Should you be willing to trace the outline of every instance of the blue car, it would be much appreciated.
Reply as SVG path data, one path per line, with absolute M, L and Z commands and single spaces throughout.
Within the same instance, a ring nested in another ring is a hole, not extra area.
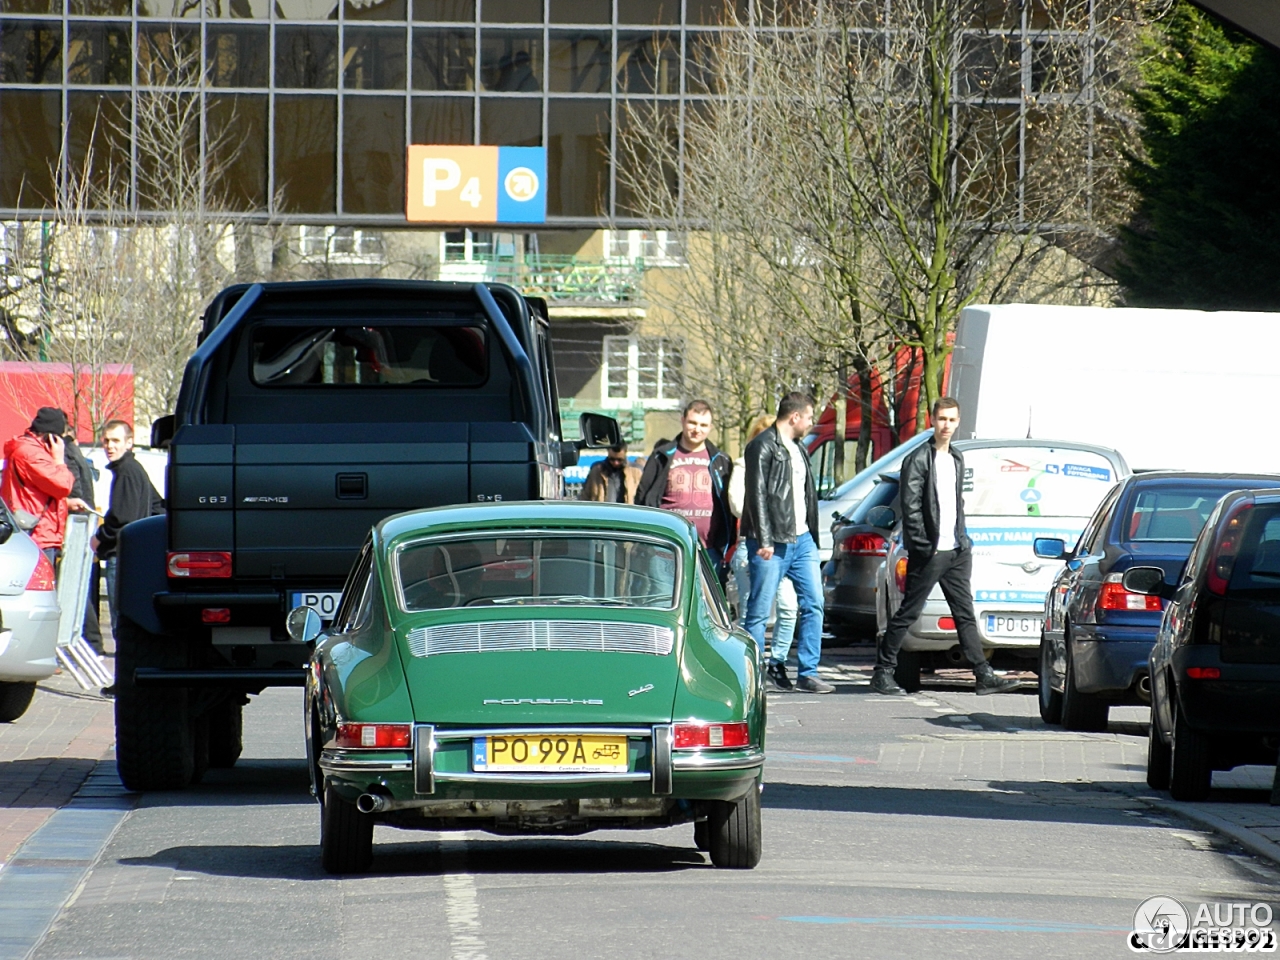
M 1123 572 L 1134 566 L 1160 567 L 1168 584 L 1176 584 L 1194 543 L 1215 505 L 1224 495 L 1239 489 L 1280 485 L 1278 476 L 1173 472 L 1136 473 L 1115 486 L 1103 500 L 1070 553 L 1062 539 L 1038 539 L 1034 545 L 1037 557 L 1065 560 L 1046 597 L 1044 621 L 1039 650 L 1039 706 L 1042 720 L 1080 731 L 1105 731 L 1110 705 L 1150 703 L 1148 660 L 1161 621 L 1162 602 L 1159 596 L 1139 594 L 1124 589 Z

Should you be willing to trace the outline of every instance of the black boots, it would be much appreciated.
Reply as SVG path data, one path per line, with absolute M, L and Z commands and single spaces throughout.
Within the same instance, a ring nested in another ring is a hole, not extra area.
M 906 692 L 898 685 L 892 676 L 892 672 L 887 669 L 878 666 L 874 669 L 870 685 L 873 691 L 880 694 L 890 696 L 905 696 Z
M 1009 691 L 1021 686 L 1021 681 L 996 675 L 989 664 L 984 663 L 973 668 L 975 676 L 975 694 L 980 695 L 985 695 Z

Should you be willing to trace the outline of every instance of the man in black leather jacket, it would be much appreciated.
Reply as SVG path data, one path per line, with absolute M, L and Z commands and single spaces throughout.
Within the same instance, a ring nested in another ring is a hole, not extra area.
M 1019 682 L 997 676 L 986 661 L 974 613 L 971 585 L 972 545 L 966 533 L 963 501 L 964 459 L 949 443 L 959 423 L 959 405 L 953 398 L 942 397 L 933 406 L 933 439 L 904 458 L 900 473 L 900 500 L 903 518 L 903 541 L 909 555 L 903 599 L 880 640 L 871 685 L 873 690 L 884 695 L 901 695 L 905 693 L 892 677 L 906 632 L 919 616 L 933 587 L 940 584 L 954 619 L 961 646 L 975 673 L 977 694 L 989 694 L 1018 687 Z
M 823 602 L 817 549 L 818 535 L 817 495 L 807 454 L 798 442 L 812 426 L 814 399 L 803 394 L 793 392 L 782 399 L 774 425 L 762 431 L 745 448 L 745 496 L 741 527 L 747 546 L 751 583 L 745 627 L 763 650 L 765 625 L 783 577 L 789 578 L 795 586 L 799 609 L 796 633 L 798 667 L 797 689 L 812 693 L 831 693 L 835 688 L 817 675 L 821 649 Z M 783 663 L 771 659 L 767 667 L 770 679 L 783 690 L 792 688 Z

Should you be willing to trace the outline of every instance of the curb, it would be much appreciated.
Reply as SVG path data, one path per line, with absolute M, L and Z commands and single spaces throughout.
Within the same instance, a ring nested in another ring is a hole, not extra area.
M 1138 799 L 1152 807 L 1198 823 L 1230 838 L 1250 852 L 1280 864 L 1280 845 L 1270 840 L 1253 830 L 1240 826 L 1209 812 L 1197 809 L 1193 806 L 1171 802 L 1140 795 Z

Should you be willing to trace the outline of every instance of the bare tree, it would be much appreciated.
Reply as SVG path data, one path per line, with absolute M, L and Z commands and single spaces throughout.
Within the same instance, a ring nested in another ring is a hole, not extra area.
M 817 385 L 843 386 L 848 369 L 861 374 L 864 429 L 869 423 L 872 373 L 892 374 L 895 349 L 907 347 L 919 355 L 924 370 L 917 424 L 939 392 L 956 318 L 968 303 L 1006 299 L 1078 301 L 1095 295 L 1104 277 L 1062 251 L 1095 248 L 1128 211 L 1119 172 L 1120 142 L 1109 131 L 1124 130 L 1124 59 L 1115 52 L 1129 47 L 1137 20 L 1120 0 L 994 4 L 976 1 L 886 0 L 871 3 L 780 4 L 754 23 L 718 34 L 699 69 L 716 99 L 684 117 L 684 167 L 648 111 L 632 108 L 620 132 L 620 173 L 638 214 L 657 224 L 675 223 L 751 249 L 735 260 L 745 275 L 735 279 L 793 325 L 792 341 L 805 340 L 805 379 Z M 708 354 L 737 348 L 737 339 L 708 344 Z M 858 465 L 868 453 L 863 433 Z

